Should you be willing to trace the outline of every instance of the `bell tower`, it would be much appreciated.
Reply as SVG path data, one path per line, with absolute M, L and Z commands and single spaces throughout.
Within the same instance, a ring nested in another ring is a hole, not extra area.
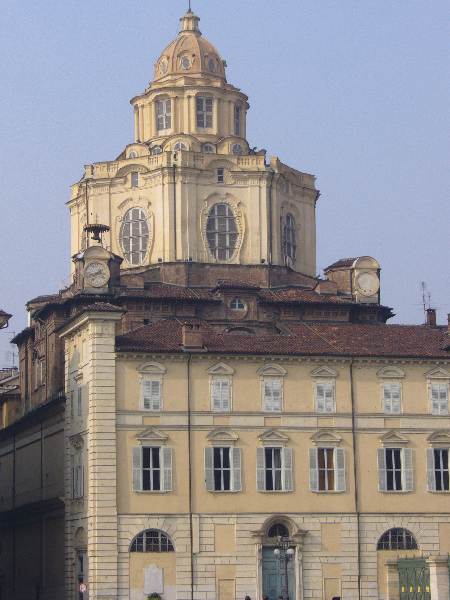
M 107 250 L 123 258 L 121 270 L 145 270 L 176 263 L 207 264 L 223 277 L 231 268 L 280 269 L 312 277 L 316 275 L 315 238 L 315 206 L 318 196 L 314 176 L 288 167 L 276 157 L 267 159 L 265 149 L 251 148 L 247 140 L 246 118 L 249 107 L 247 95 L 227 81 L 226 64 L 217 50 L 201 33 L 197 16 L 190 9 L 180 20 L 179 34 L 163 51 L 155 63 L 153 79 L 143 93 L 132 98 L 134 118 L 134 139 L 115 160 L 87 165 L 81 181 L 74 185 L 69 203 L 72 223 L 72 256 L 83 250 L 89 241 L 83 233 L 85 226 L 95 221 L 110 227 L 104 238 Z

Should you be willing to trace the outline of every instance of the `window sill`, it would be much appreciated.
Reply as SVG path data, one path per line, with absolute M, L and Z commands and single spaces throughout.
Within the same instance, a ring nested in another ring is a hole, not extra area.
M 312 493 L 317 494 L 342 494 L 346 493 L 347 490 L 310 490 Z
M 214 494 L 234 494 L 242 492 L 242 490 L 207 490 L 209 493 Z
M 172 490 L 147 490 L 132 490 L 133 493 L 140 494 L 167 494 L 172 492 Z
M 290 494 L 294 493 L 294 490 L 258 490 L 257 489 L 258 493 L 271 494 Z
M 435 494 L 439 494 L 437 495 L 444 494 L 448 494 L 450 493 L 450 489 L 448 490 L 427 490 L 428 493 Z
M 414 493 L 415 490 L 378 490 L 379 493 L 384 494 L 409 494 Z

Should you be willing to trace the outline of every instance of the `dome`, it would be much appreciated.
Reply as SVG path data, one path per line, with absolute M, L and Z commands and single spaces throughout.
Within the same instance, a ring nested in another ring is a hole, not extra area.
M 170 43 L 161 54 L 155 66 L 154 81 L 162 82 L 174 76 L 201 76 L 214 77 L 225 80 L 225 63 L 214 46 L 201 35 L 198 25 L 200 19 L 190 10 L 180 19 L 181 28 L 177 38 Z

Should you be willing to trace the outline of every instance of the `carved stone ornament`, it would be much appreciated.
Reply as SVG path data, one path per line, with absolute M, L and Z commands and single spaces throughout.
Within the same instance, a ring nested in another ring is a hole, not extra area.
M 70 443 L 72 447 L 78 450 L 84 447 L 84 439 L 82 435 L 80 434 L 75 434 L 69 438 Z

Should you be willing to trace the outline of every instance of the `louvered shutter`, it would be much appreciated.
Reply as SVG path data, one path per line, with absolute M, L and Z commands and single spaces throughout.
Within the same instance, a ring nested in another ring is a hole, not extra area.
M 133 447 L 132 454 L 132 487 L 133 491 L 142 491 L 142 446 Z
M 402 475 L 403 491 L 412 491 L 414 483 L 413 480 L 413 450 L 410 448 L 403 448 L 402 451 Z
M 157 411 L 161 410 L 161 384 L 160 380 L 156 379 L 146 379 L 142 382 L 143 390 L 143 407 L 144 409 Z
M 293 453 L 292 448 L 282 448 L 283 458 L 283 491 L 293 491 Z
M 428 487 L 427 485 L 429 491 L 435 491 L 436 489 L 435 463 L 435 457 L 433 448 L 427 448 L 427 479 Z
M 214 491 L 215 488 L 214 481 L 213 463 L 214 457 L 213 452 L 214 454 L 214 448 L 210 447 L 206 447 L 204 452 L 205 474 L 205 486 L 208 491 Z
M 329 384 L 324 384 L 324 410 L 329 413 L 334 412 L 334 390 L 333 385 L 328 383 Z
M 346 491 L 346 484 L 345 461 L 345 453 L 344 449 L 340 448 L 335 448 L 334 451 L 335 477 L 335 491 Z
M 401 389 L 400 384 L 391 384 L 391 409 L 392 413 L 397 414 L 401 413 L 401 395 L 400 391 Z
M 324 385 L 322 384 L 316 384 L 316 412 L 320 412 L 321 413 L 325 412 L 325 392 Z
M 164 447 L 160 449 L 160 454 L 162 458 L 163 479 L 162 483 L 163 483 L 162 489 L 167 492 L 172 490 L 172 448 L 168 447 Z
M 241 491 L 241 449 L 233 447 L 234 448 L 230 448 L 231 456 L 231 462 L 233 470 L 232 483 L 232 491 Z
M 318 491 L 319 487 L 318 468 L 318 448 L 309 448 L 309 458 L 310 480 L 310 491 Z
M 264 448 L 261 447 L 257 449 L 257 491 L 265 491 L 265 459 Z
M 277 412 L 281 411 L 282 399 L 282 381 L 279 379 L 272 379 L 272 410 Z
M 379 491 L 387 491 L 387 481 L 386 464 L 385 449 L 381 448 L 377 449 L 378 469 L 378 487 Z
M 212 409 L 215 411 L 228 411 L 230 408 L 230 383 L 229 379 L 223 378 L 213 378 L 211 382 L 211 387 Z
M 221 384 L 221 409 L 224 411 L 229 411 L 230 409 L 230 380 L 228 379 L 222 379 Z

